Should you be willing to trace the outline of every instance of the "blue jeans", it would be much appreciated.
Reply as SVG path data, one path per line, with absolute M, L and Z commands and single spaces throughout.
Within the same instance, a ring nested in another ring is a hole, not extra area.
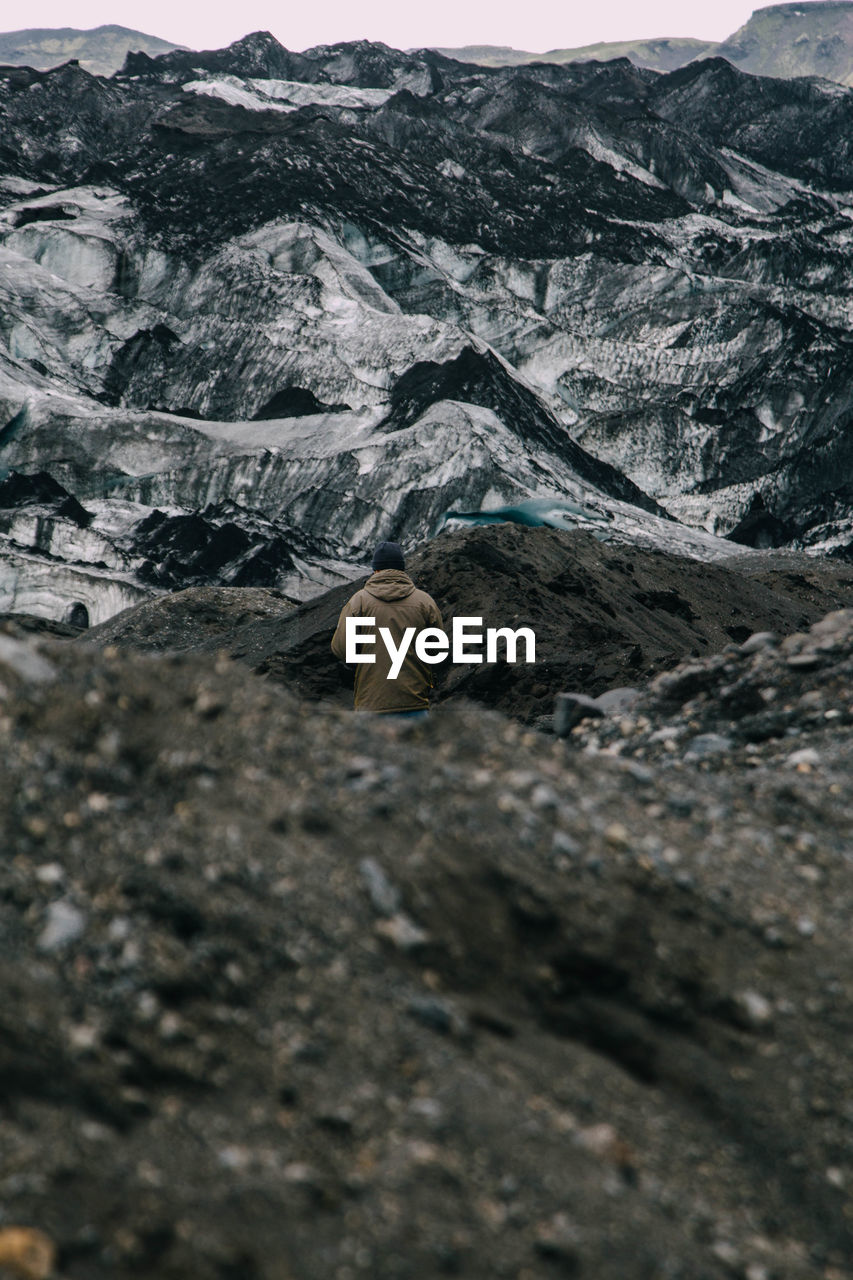
M 428 718 L 429 714 L 428 709 L 418 709 L 384 713 L 384 718 L 390 719 L 395 718 L 404 718 L 410 720 L 422 720 Z

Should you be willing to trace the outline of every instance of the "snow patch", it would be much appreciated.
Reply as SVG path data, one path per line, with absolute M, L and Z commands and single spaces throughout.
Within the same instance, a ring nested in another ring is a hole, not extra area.
M 375 109 L 383 105 L 392 95 L 393 90 L 375 89 L 364 89 L 349 85 L 316 84 L 270 79 L 242 79 L 227 75 L 211 79 L 203 79 L 187 82 L 182 87 L 185 92 L 208 96 L 255 111 L 269 110 L 283 112 L 291 112 L 308 105 L 320 105 L 354 109 Z

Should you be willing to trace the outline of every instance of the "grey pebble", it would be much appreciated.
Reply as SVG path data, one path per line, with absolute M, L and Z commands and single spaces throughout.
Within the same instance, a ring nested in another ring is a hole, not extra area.
M 65 898 L 49 904 L 46 913 L 46 922 L 38 940 L 38 949 L 48 952 L 56 951 L 76 940 L 84 933 L 87 920 L 86 915 Z
M 394 916 L 401 908 L 401 897 L 398 889 L 393 884 L 377 861 L 372 858 L 364 858 L 359 865 L 359 869 L 366 886 L 372 905 L 379 914 L 385 916 Z
M 714 733 L 708 733 L 695 736 L 689 743 L 684 758 L 688 760 L 726 753 L 731 751 L 734 745 L 733 739 L 727 736 Z

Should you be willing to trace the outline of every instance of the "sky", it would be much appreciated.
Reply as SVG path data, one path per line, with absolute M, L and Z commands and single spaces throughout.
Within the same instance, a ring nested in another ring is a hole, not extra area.
M 276 0 L 143 0 L 28 0 L 26 7 L 0 3 L 0 31 L 26 27 L 91 27 L 111 22 L 195 48 L 218 48 L 254 30 L 269 30 L 290 50 L 300 50 L 316 44 L 361 39 L 378 40 L 397 48 L 475 44 L 507 45 L 536 52 L 606 41 L 669 36 L 687 36 L 719 41 L 742 25 L 759 4 L 749 0 L 719 0 L 698 5 L 675 0 L 571 0 L 511 0 L 428 0 L 410 5 L 403 0 L 311 0 L 297 5 Z

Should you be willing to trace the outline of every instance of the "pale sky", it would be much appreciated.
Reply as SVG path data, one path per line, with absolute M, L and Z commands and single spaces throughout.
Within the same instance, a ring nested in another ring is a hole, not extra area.
M 743 24 L 760 4 L 747 0 L 718 0 L 700 5 L 679 0 L 545 0 L 418 0 L 310 0 L 296 5 L 274 0 L 85 0 L 28 0 L 26 7 L 0 0 L 0 32 L 27 27 L 91 27 L 112 22 L 194 48 L 218 48 L 254 30 L 269 30 L 290 50 L 300 50 L 316 44 L 366 38 L 401 48 L 479 44 L 507 45 L 536 52 L 597 42 L 666 36 L 686 36 L 719 41 Z

